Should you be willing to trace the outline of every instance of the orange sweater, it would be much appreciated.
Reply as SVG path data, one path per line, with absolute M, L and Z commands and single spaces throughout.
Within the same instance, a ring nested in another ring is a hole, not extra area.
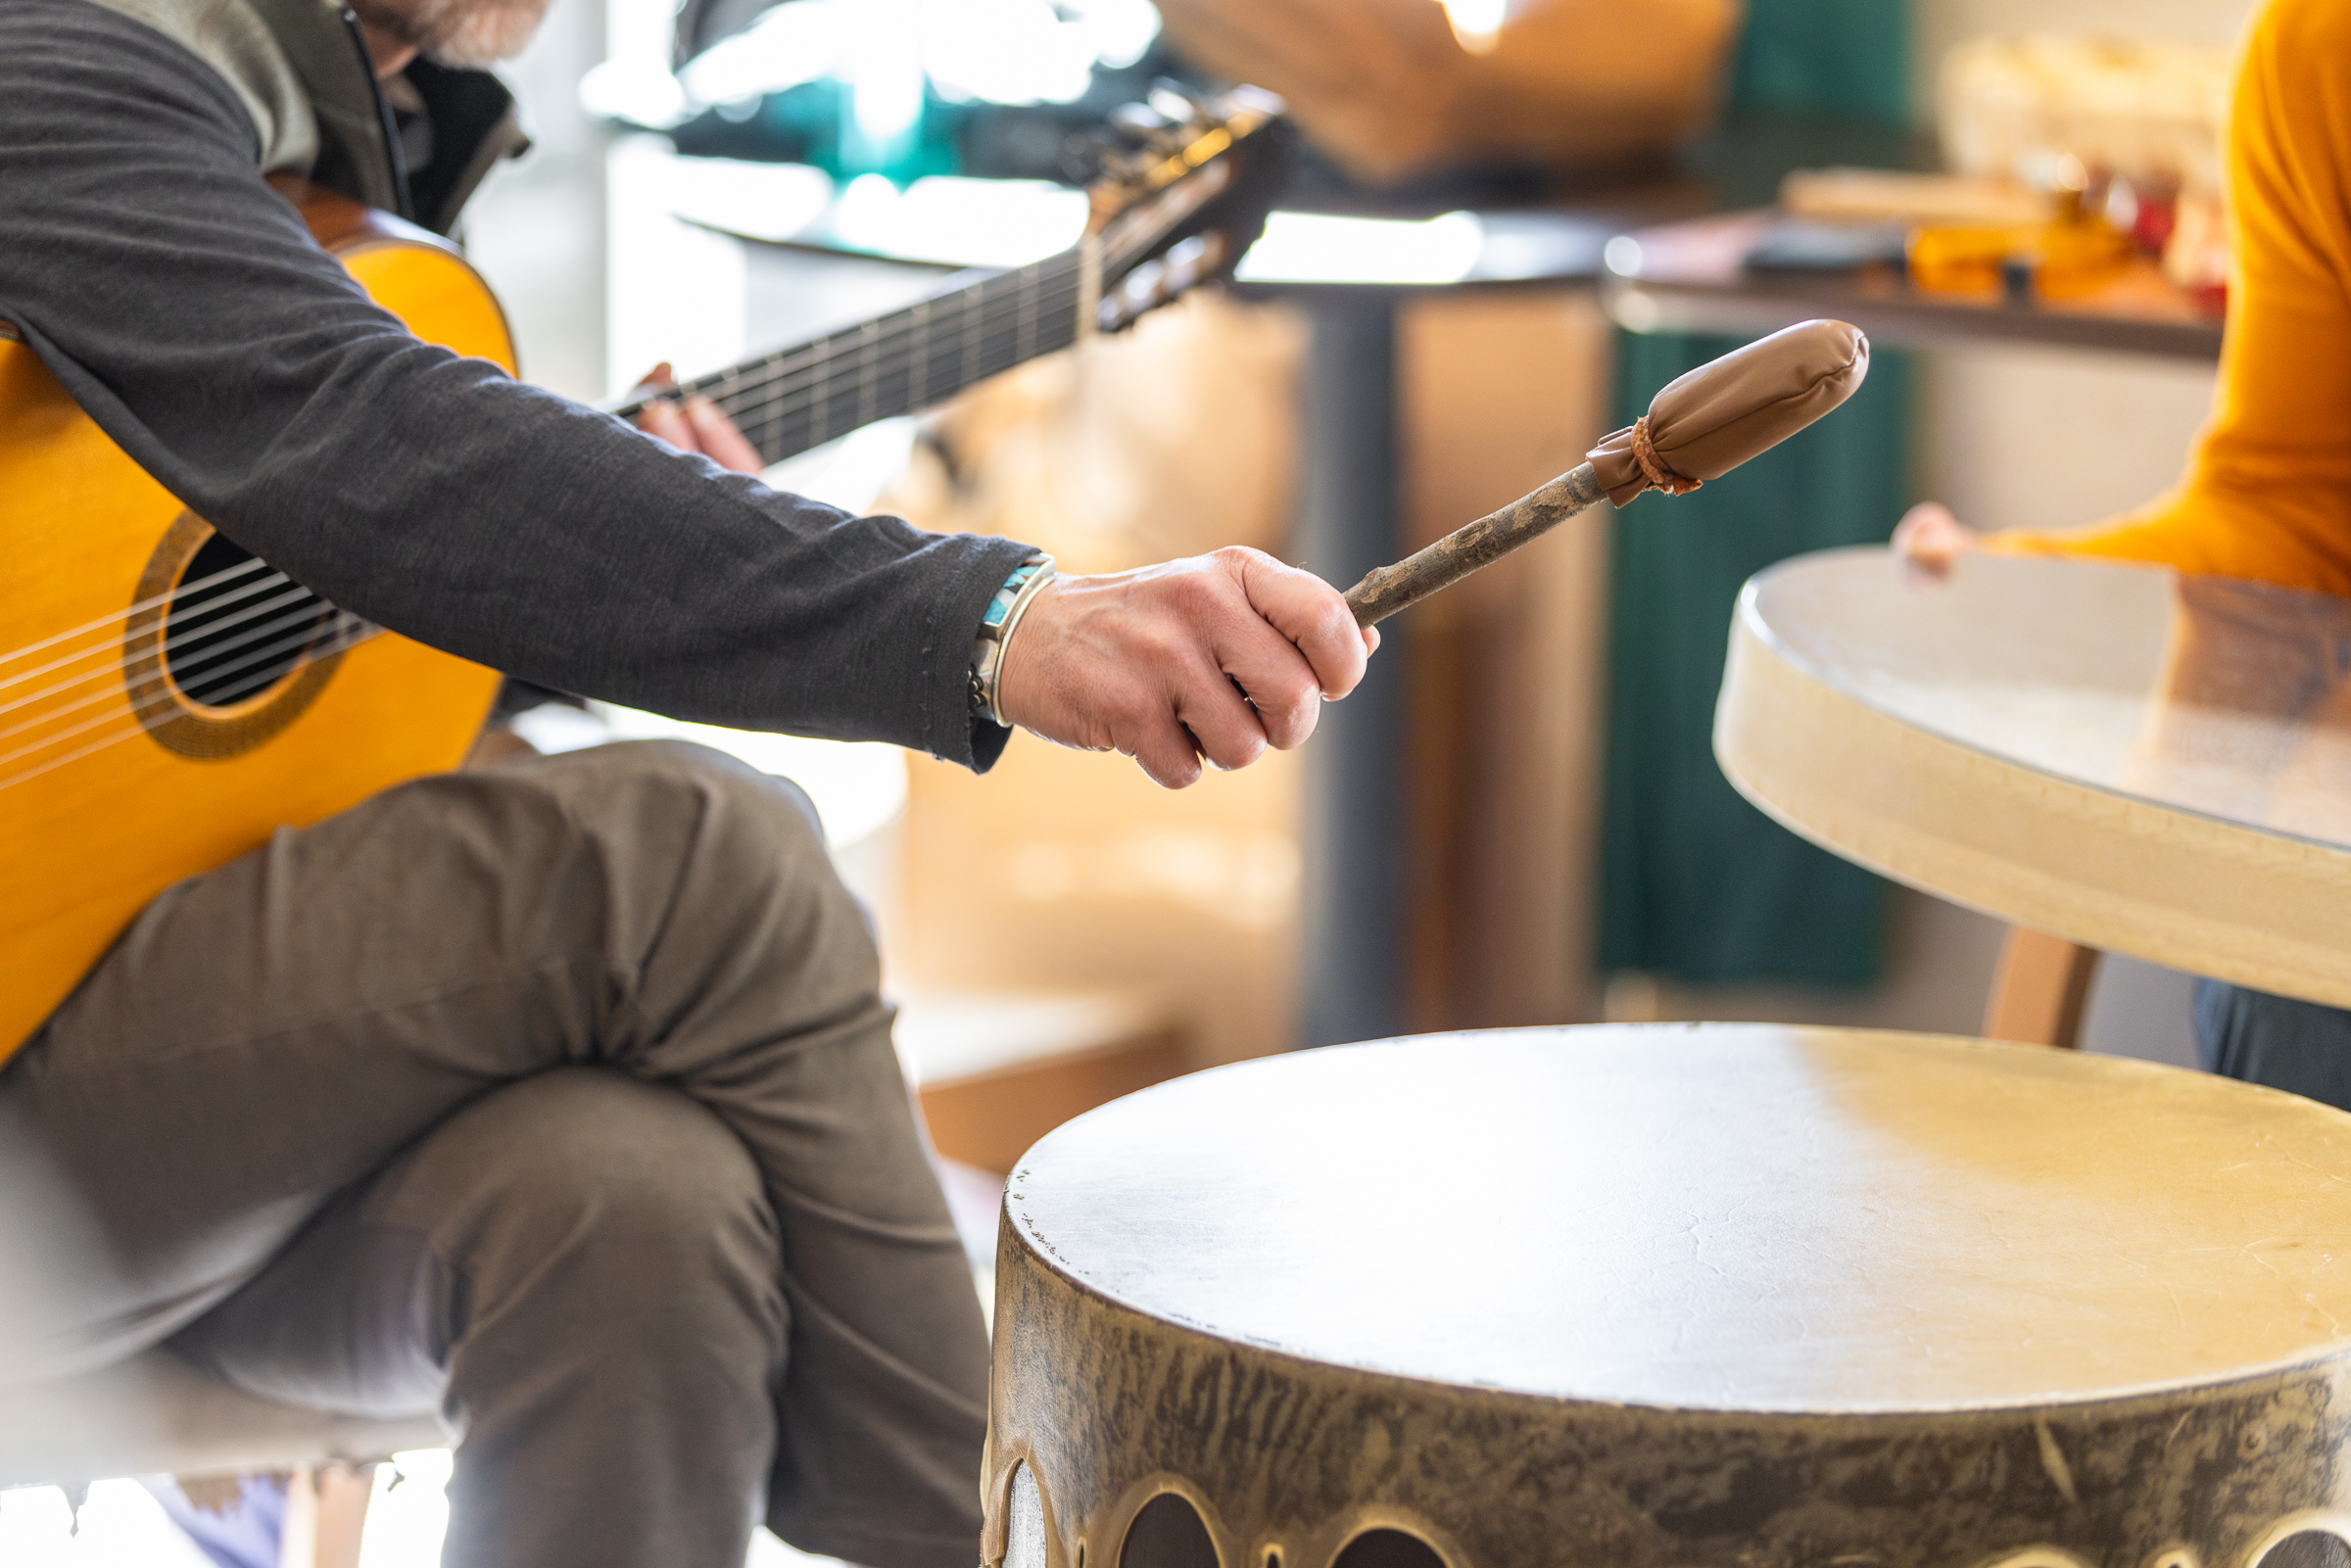
M 2039 553 L 2087 553 L 2157 562 L 2195 574 L 2254 579 L 2351 597 L 2351 0 L 2270 0 L 2249 24 L 2228 128 L 2231 263 L 2229 313 L 2215 406 L 2181 484 L 2149 506 L 2082 535 L 2001 535 L 1991 547 Z

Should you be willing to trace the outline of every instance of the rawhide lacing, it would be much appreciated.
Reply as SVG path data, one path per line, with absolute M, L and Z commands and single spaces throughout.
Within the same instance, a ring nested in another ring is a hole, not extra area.
M 1701 488 L 1702 481 L 1681 475 L 1666 465 L 1656 453 L 1650 427 L 1650 415 L 1644 414 L 1636 420 L 1631 432 L 1631 451 L 1636 462 L 1651 485 L 1663 492 L 1676 496 Z

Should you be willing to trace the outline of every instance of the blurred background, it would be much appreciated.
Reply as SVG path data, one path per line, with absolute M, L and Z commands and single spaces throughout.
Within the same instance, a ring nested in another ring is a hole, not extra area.
M 1167 794 L 1128 764 L 1018 737 L 986 778 L 887 748 L 692 731 L 809 788 L 844 869 L 880 923 L 908 1069 L 984 1236 L 997 1179 L 1030 1141 L 1071 1114 L 1172 1073 L 1307 1044 L 1405 1030 L 1618 1019 L 1811 1021 L 1975 1033 L 2002 931 L 1991 920 L 1880 881 L 1793 838 L 1734 795 L 1706 740 L 1733 595 L 1751 572 L 1797 550 L 1884 539 L 1910 501 L 1937 498 L 1981 528 L 2084 526 L 2150 498 L 2176 477 L 2210 399 L 2222 301 L 2217 136 L 2242 0 L 556 0 L 541 37 L 509 68 L 535 145 L 490 177 L 461 237 L 508 309 L 527 378 L 587 402 L 616 400 L 660 360 L 688 378 L 913 303 L 964 267 L 1021 265 L 1076 241 L 1106 118 L 1122 104 L 1249 80 L 1285 95 L 1307 139 L 1298 180 L 1235 286 L 1192 293 L 1125 333 L 1031 363 L 922 418 L 886 421 L 783 465 L 772 481 L 850 508 L 1023 538 L 1082 572 L 1247 543 L 1345 580 L 1511 499 L 1568 466 L 1670 378 L 1765 327 L 1771 279 L 1977 308 L 2006 324 L 1881 334 L 1870 383 L 1850 410 L 1704 495 L 1593 513 L 1395 624 L 1379 688 L 1330 713 L 1331 740 Z M 54 1488 L 0 1494 L 0 1563 L 202 1563 L 134 1483 L 117 1483 L 73 1510 Z M 2186 978 L 2109 957 L 2089 1003 L 2090 1049 L 2191 1062 Z M 379 1470 L 364 1561 L 376 1568 L 432 1560 L 447 1453 L 425 1451 Z M 552 703 L 520 714 L 515 731 L 545 751 L 682 728 L 645 714 Z M 1682 253 L 1710 258 L 1682 291 L 1643 283 Z M 2096 315 L 2099 333 L 2037 332 L 2036 309 Z
M 1078 1098 L 1166 1072 L 1365 1032 L 1613 1018 L 1810 1020 L 1974 1032 L 2000 934 L 1991 921 L 1877 880 L 1796 840 L 1732 794 L 1705 739 L 1732 593 L 1750 572 L 1797 549 L 1884 538 L 1912 499 L 1939 498 L 1979 527 L 2071 528 L 2143 501 L 2175 478 L 2209 401 L 2218 329 L 2218 128 L 2241 0 L 557 0 L 543 36 L 511 69 L 538 145 L 492 177 L 463 237 L 511 311 L 527 376 L 585 400 L 616 397 L 659 359 L 692 376 L 935 293 L 954 265 L 1019 263 L 1072 242 L 1090 133 L 1111 110 L 1165 85 L 1257 81 L 1286 95 L 1308 140 L 1300 176 L 1237 288 L 1194 294 L 1123 334 L 1011 372 L 924 420 L 889 421 L 785 465 L 776 483 L 934 527 L 1012 533 L 1082 572 L 1241 542 L 1323 567 L 1306 528 L 1322 459 L 1389 465 L 1395 544 L 1411 548 L 1548 479 L 1671 377 L 1739 338 L 1662 330 L 1573 260 L 1488 287 L 1429 250 L 1449 213 L 1477 215 L 1489 257 L 1528 214 L 1594 235 L 1774 202 L 1851 222 L 1920 244 L 2042 223 L 2099 233 L 2090 279 L 2118 256 L 2155 280 L 2109 309 L 2205 323 L 2203 346 L 1881 339 L 1863 402 L 1735 487 L 1586 518 L 1401 623 L 1385 838 L 1317 847 L 1333 803 L 1309 751 L 1164 794 L 1128 766 L 1019 737 L 987 778 L 890 751 L 763 739 L 743 744 L 816 792 L 843 859 L 881 921 L 914 1071 L 936 1085 L 983 1077 L 1035 1057 L 1109 1052 Z M 1388 322 L 1389 424 L 1334 450 L 1323 432 L 1356 373 L 1315 348 L 1349 331 L 1335 278 L 1384 266 L 1424 286 L 1363 291 Z M 2105 965 L 2087 1025 L 2093 1048 L 2186 1061 L 2185 980 L 2118 958 Z M 1318 855 L 1381 862 L 1387 926 L 1318 907 Z M 1975 176 L 1892 194 L 1804 186 L 1802 170 L 1856 166 Z M 1379 1006 L 1319 1008 L 1313 990 L 1348 981 L 1326 949 L 1368 932 Z M 1000 1169 L 1035 1130 L 1032 1118 L 966 1135 L 950 1109 L 941 1146 Z M 575 713 L 521 722 L 543 747 L 594 737 Z M 1300 223 L 1333 213 L 1376 219 L 1331 243 Z M 1013 1099 L 1058 1117 L 1071 1104 L 1027 1081 Z M 1911 275 L 1962 298 L 1981 278 Z M 1003 1123 L 1006 1104 L 981 1097 L 972 1123 Z M 2033 286 L 2062 299 L 2057 261 Z

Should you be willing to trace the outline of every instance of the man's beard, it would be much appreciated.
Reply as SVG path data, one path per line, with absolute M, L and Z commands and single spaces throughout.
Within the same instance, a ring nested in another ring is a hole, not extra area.
M 530 41 L 551 0 L 350 0 L 354 10 L 371 26 L 412 46 L 434 63 L 455 68 L 480 69 L 515 56 Z

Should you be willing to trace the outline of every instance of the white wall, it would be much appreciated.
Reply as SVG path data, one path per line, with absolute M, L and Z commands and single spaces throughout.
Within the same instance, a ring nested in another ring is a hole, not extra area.
M 525 378 L 567 396 L 594 401 L 606 396 L 603 166 L 605 136 L 580 110 L 576 84 L 583 73 L 605 57 L 603 0 L 557 0 L 533 44 L 500 72 L 516 92 L 534 147 L 524 158 L 494 169 L 467 209 L 463 227 L 468 256 L 499 295 L 515 337 Z
M 1988 529 L 2072 530 L 2145 502 L 2176 480 L 2210 405 L 2215 373 L 2208 363 L 2063 350 L 1948 349 L 1919 354 L 1916 480 L 1919 497 L 1943 500 L 1971 525 Z

